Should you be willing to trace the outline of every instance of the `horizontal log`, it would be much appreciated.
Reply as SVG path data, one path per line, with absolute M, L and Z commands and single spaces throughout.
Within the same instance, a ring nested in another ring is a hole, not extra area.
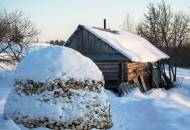
M 146 79 L 148 79 L 150 75 L 150 73 L 146 72 L 142 74 L 137 74 L 138 76 L 142 76 L 141 75 Z M 131 74 L 129 75 L 128 76 L 128 81 L 129 81 L 133 80 L 136 76 L 132 74 Z
M 101 71 L 106 70 L 113 70 L 119 72 L 119 68 L 100 68 L 99 66 L 99 68 Z
M 103 66 L 97 66 L 101 69 L 119 69 L 119 66 L 107 65 Z
M 148 71 L 142 70 L 137 70 L 135 71 L 128 71 L 128 74 L 133 73 L 138 73 L 136 74 L 140 73 L 144 73 Z
M 146 65 L 144 64 L 139 64 L 131 65 L 129 63 L 127 67 L 130 68 L 137 68 L 142 67 L 146 67 Z
M 135 71 L 130 71 L 129 70 L 128 75 L 130 74 L 134 74 L 132 73 L 136 74 L 141 73 L 145 73 L 147 71 L 139 70 L 137 71 L 133 72 Z
M 116 76 L 105 76 L 104 79 L 107 80 L 120 80 L 120 78 Z
M 103 72 L 104 77 L 107 76 L 115 76 L 119 77 L 119 73 L 115 72 Z
M 108 72 L 113 73 L 119 73 L 119 69 L 102 69 L 100 70 L 104 73 L 110 73 Z
M 126 63 L 129 65 L 146 65 L 146 63 L 143 63 L 134 62 L 130 63 Z
M 143 67 L 147 67 L 144 65 L 133 65 L 131 66 L 126 66 L 129 68 L 134 68 Z
M 109 64 L 116 65 L 120 64 L 117 62 L 94 62 L 98 65 L 108 65 Z
M 127 64 L 128 67 L 137 66 L 148 66 L 145 64 L 129 64 L 131 63 Z
M 139 68 L 137 69 L 130 69 L 129 68 L 128 73 L 135 72 L 143 71 L 146 72 L 147 70 L 143 68 Z

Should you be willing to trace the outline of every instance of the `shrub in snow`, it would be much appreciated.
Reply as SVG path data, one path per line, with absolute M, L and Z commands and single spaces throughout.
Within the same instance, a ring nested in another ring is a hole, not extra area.
M 27 55 L 24 59 L 19 65 L 17 69 L 17 78 L 16 78 L 13 90 L 10 93 L 6 104 L 4 113 L 6 118 L 12 118 L 17 124 L 21 124 L 28 128 L 45 127 L 52 129 L 76 129 L 80 130 L 82 129 L 101 128 L 105 129 L 106 128 L 111 127 L 112 123 L 109 102 L 104 90 L 104 82 L 103 78 L 102 73 L 94 63 L 88 58 L 83 56 L 79 53 L 71 49 L 64 47 L 48 47 L 39 51 L 35 51 Z

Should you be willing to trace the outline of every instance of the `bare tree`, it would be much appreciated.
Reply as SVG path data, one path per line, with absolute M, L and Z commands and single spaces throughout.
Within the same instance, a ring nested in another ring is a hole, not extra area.
M 1 41 L 0 50 L 0 54 L 3 53 L 4 53 L 8 54 L 12 61 L 16 61 L 19 62 L 23 55 L 23 54 L 27 52 L 27 49 L 29 44 L 33 38 L 35 38 L 38 33 L 37 28 L 36 30 L 33 24 L 28 17 L 25 17 L 25 16 L 22 12 L 18 11 L 16 11 L 9 13 L 5 10 L 1 10 L 0 13 L 0 43 Z
M 176 57 L 178 54 L 178 49 L 182 44 L 186 42 L 186 38 L 187 38 L 190 31 L 190 21 L 189 17 L 182 12 L 178 12 L 180 13 L 175 14 L 174 20 L 172 24 L 171 45 L 170 45 L 174 50 L 174 51 L 170 53 L 173 59 L 174 63 L 175 66 L 176 66 Z M 174 80 L 176 80 L 176 75 L 177 71 L 176 67 L 174 69 Z
M 7 51 L 8 46 L 4 44 L 4 41 L 7 41 L 7 38 L 9 34 L 10 30 L 10 24 L 7 12 L 5 11 L 7 10 L 0 10 L 0 43 L 1 41 L 0 48 L 0 53 L 5 52 L 6 49 Z
M 136 30 L 135 26 L 136 26 L 134 21 L 132 17 L 131 17 L 129 13 L 127 13 L 123 20 L 123 22 L 121 26 L 123 27 L 121 28 L 128 30 L 130 32 L 136 32 Z
M 148 12 L 144 15 L 145 17 L 144 21 L 142 23 L 138 24 L 137 30 L 138 34 L 139 34 L 144 37 L 157 47 L 164 51 L 165 52 L 169 55 L 170 55 L 171 59 L 168 63 L 169 67 L 169 71 L 170 79 L 176 81 L 176 73 L 177 71 L 175 59 L 177 54 L 178 53 L 177 48 L 181 46 L 185 40 L 190 30 L 190 21 L 189 16 L 182 12 L 177 12 L 172 11 L 171 6 L 162 1 L 161 3 L 156 6 L 153 4 L 149 4 L 148 7 Z M 172 60 L 173 60 L 174 66 L 174 70 L 170 63 L 171 61 Z M 175 48 L 176 49 L 171 49 L 171 48 Z

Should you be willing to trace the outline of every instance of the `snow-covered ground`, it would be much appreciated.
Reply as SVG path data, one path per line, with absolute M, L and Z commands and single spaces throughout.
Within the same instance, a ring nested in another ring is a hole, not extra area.
M 190 70 L 186 69 L 178 69 L 178 83 L 181 84 L 180 87 L 171 89 L 172 90 L 167 91 L 160 89 L 155 89 L 143 94 L 136 88 L 134 91 L 129 94 L 122 97 L 118 97 L 112 92 L 107 90 L 106 92 L 109 98 L 113 120 L 113 126 L 110 130 L 154 130 L 188 130 L 190 127 Z M 21 128 L 16 125 L 10 120 L 8 121 L 3 119 L 3 115 L 5 103 L 6 103 L 7 97 L 13 85 L 13 81 L 16 75 L 15 67 L 2 64 L 0 64 L 0 130 L 28 130 L 22 127 Z M 44 46 L 44 44 L 40 44 L 42 48 L 50 46 L 48 44 Z M 35 46 L 35 44 L 33 48 L 32 46 L 32 51 L 40 48 Z M 43 128 L 41 129 L 33 129 L 36 130 L 48 130 Z
M 155 89 L 143 94 L 137 89 L 136 89 L 130 94 L 123 97 L 116 97 L 111 91 L 106 91 L 110 98 L 111 110 L 113 115 L 113 119 L 114 125 L 111 130 L 118 130 L 116 129 L 125 130 L 143 130 L 141 129 L 148 130 L 190 130 L 190 70 L 184 69 L 178 69 L 178 78 L 180 84 L 182 82 L 181 87 L 170 89 L 172 90 L 167 91 L 160 89 Z
M 171 89 L 171 90 L 167 91 L 159 89 L 152 90 L 144 94 L 140 93 L 139 89 L 136 89 L 128 95 L 121 97 L 117 97 L 113 92 L 106 90 L 110 101 L 111 107 L 111 111 L 113 115 L 113 122 L 114 124 L 111 130 L 142 130 L 140 129 L 150 130 L 154 129 L 155 130 L 188 130 L 190 127 L 190 70 L 186 69 L 178 69 L 178 78 L 181 83 L 181 87 Z M 4 104 L 6 103 L 6 99 L 11 88 L 12 87 L 13 79 L 15 75 L 15 71 L 10 69 L 6 70 L 1 68 L 0 73 L 0 130 L 15 130 L 17 129 L 13 122 L 4 120 L 3 115 Z M 22 129 L 23 130 L 23 126 Z

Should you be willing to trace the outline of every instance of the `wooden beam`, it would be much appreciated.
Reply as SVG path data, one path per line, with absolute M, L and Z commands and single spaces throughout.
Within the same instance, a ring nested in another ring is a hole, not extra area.
M 141 74 L 140 76 L 140 78 L 142 85 L 143 88 L 145 92 L 146 91 L 148 90 L 146 84 L 144 80 L 144 78 Z
M 144 92 L 143 88 L 140 83 L 138 79 L 138 78 L 137 74 L 135 77 L 134 75 L 133 82 L 136 83 L 138 85 L 141 92 Z

